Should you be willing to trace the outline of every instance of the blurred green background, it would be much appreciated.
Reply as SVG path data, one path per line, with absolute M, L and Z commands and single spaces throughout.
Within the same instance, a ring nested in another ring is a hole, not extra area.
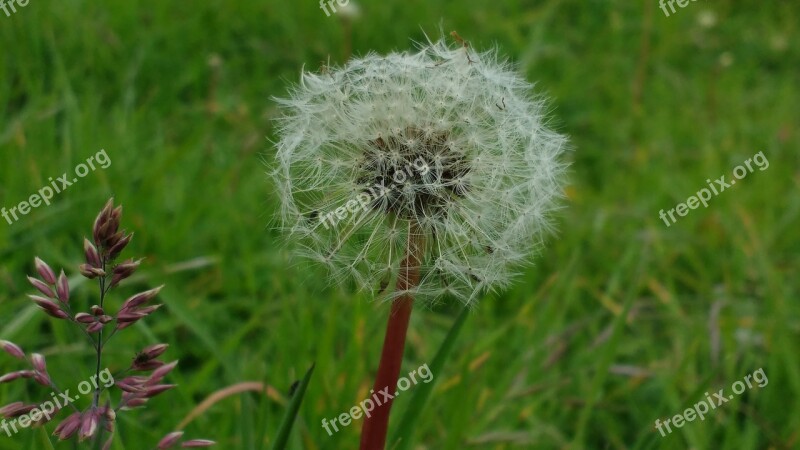
M 95 289 L 78 276 L 83 236 L 89 235 L 95 214 L 112 194 L 125 207 L 124 226 L 137 234 L 125 255 L 147 257 L 139 274 L 109 300 L 112 304 L 139 290 L 164 283 L 164 309 L 114 338 L 108 354 L 111 370 L 126 366 L 137 349 L 159 341 L 172 344 L 164 359 L 182 360 L 169 379 L 181 386 L 153 400 L 147 409 L 119 415 L 116 449 L 149 449 L 213 392 L 251 380 L 267 388 L 221 399 L 186 426 L 187 436 L 215 439 L 221 449 L 263 449 L 274 439 L 290 387 L 314 361 L 316 369 L 292 437 L 291 449 L 356 449 L 361 420 L 330 438 L 320 425 L 368 396 L 378 359 L 388 308 L 344 287 L 323 285 L 324 276 L 293 259 L 272 219 L 278 202 L 268 178 L 275 111 L 271 96 L 283 96 L 302 68 L 317 70 L 323 63 L 342 64 L 350 55 L 411 49 L 416 41 L 455 29 L 479 51 L 497 45 L 551 101 L 554 127 L 572 138 L 569 205 L 558 218 L 560 232 L 510 291 L 486 296 L 472 313 L 420 419 L 416 449 L 800 449 L 800 370 L 799 241 L 800 3 L 729 0 L 691 2 L 667 18 L 655 0 L 358 1 L 359 13 L 326 15 L 315 1 L 145 2 L 32 0 L 9 16 L 0 13 L 0 205 L 9 209 L 104 148 L 112 166 L 91 172 L 53 200 L 12 224 L 0 220 L 0 337 L 47 354 L 50 371 L 63 387 L 75 387 L 91 373 L 92 351 L 77 332 L 37 312 L 25 295 L 36 254 L 71 276 L 75 304 L 95 304 Z M 413 313 L 403 374 L 431 361 L 459 308 L 447 304 Z M 659 210 L 672 208 L 761 150 L 770 163 L 668 228 L 658 217 Z M 770 380 L 663 438 L 653 426 L 753 372 L 762 367 Z M 0 406 L 17 400 L 38 401 L 49 393 L 31 383 L 0 384 Z M 40 431 L 27 430 L 11 438 L 0 433 L 0 449 L 49 448 Z M 0 374 L 21 368 L 16 360 L 0 354 Z M 394 425 L 410 399 L 400 396 L 393 412 Z

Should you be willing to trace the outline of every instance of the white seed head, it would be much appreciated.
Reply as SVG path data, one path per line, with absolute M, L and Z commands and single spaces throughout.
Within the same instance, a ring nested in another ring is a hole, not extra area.
M 277 121 L 276 166 L 273 175 L 282 203 L 281 214 L 283 228 L 300 242 L 301 253 L 328 267 L 333 281 L 353 280 L 361 287 L 390 300 L 410 291 L 417 299 L 434 300 L 449 294 L 469 304 L 483 291 L 506 286 L 512 280 L 514 267 L 529 260 L 551 228 L 548 218 L 562 196 L 564 137 L 547 128 L 543 100 L 532 95 L 532 87 L 505 62 L 499 61 L 495 51 L 477 54 L 466 45 L 450 47 L 442 40 L 424 45 L 415 53 L 370 54 L 339 68 L 327 68 L 320 73 L 302 73 L 300 82 L 286 99 L 277 99 L 283 114 Z M 424 242 L 418 285 L 404 292 L 392 289 L 410 242 Z M 410 232 L 423 235 L 421 239 L 409 240 Z

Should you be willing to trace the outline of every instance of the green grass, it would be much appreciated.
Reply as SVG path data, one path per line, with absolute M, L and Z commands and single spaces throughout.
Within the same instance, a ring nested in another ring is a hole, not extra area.
M 572 137 L 569 207 L 559 216 L 559 234 L 511 290 L 484 298 L 469 318 L 419 420 L 416 449 L 480 449 L 792 449 L 800 445 L 800 360 L 799 166 L 800 7 L 792 2 L 733 1 L 693 2 L 666 18 L 655 2 L 585 0 L 499 1 L 361 2 L 362 15 L 351 25 L 353 54 L 407 49 L 427 34 L 455 30 L 479 49 L 497 44 L 551 100 L 556 128 Z M 56 198 L 10 226 L 0 218 L 0 337 L 48 355 L 49 368 L 63 387 L 75 386 L 88 376 L 92 353 L 76 332 L 33 311 L 25 296 L 35 254 L 67 272 L 77 283 L 82 239 L 100 207 L 111 194 L 125 207 L 124 225 L 137 233 L 127 255 L 147 257 L 142 270 L 111 302 L 142 289 L 165 283 L 162 299 L 168 307 L 113 340 L 111 368 L 124 366 L 139 348 L 158 341 L 172 344 L 165 358 L 182 360 L 170 379 L 181 387 L 154 400 L 147 409 L 120 415 L 118 449 L 149 449 L 211 393 L 246 380 L 267 383 L 270 394 L 243 394 L 220 401 L 186 427 L 187 436 L 219 440 L 221 449 L 268 449 L 286 410 L 289 388 L 314 362 L 316 367 L 290 441 L 290 449 L 351 449 L 357 446 L 360 421 L 330 438 L 320 424 L 366 399 L 377 364 L 387 308 L 345 288 L 325 286 L 320 273 L 294 260 L 271 225 L 278 201 L 266 176 L 275 107 L 269 97 L 283 95 L 302 69 L 345 61 L 348 37 L 339 16 L 326 17 L 316 2 L 234 0 L 226 3 L 34 0 L 9 18 L 0 11 L 0 205 L 9 209 L 101 149 L 107 150 L 113 165 L 89 174 Z M 457 314 L 457 304 L 413 313 L 404 371 L 431 361 Z M 668 228 L 658 217 L 659 210 L 671 208 L 761 150 L 771 163 Z M 663 438 L 654 429 L 654 421 L 672 416 L 762 367 L 770 381 Z M 0 432 L 0 449 L 50 449 L 42 432 L 27 430 L 10 439 Z M 49 394 L 32 384 L 0 384 L 0 406 L 20 399 L 34 401 Z M 96 302 L 91 285 L 75 284 L 75 302 Z M 411 398 L 409 394 L 395 402 L 393 428 Z M 0 373 L 20 369 L 10 358 L 0 356 Z

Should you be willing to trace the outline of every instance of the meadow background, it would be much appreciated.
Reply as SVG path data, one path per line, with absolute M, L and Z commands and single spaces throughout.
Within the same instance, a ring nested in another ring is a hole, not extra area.
M 388 308 L 344 286 L 324 286 L 324 275 L 297 264 L 272 225 L 278 202 L 268 177 L 275 105 L 269 98 L 283 95 L 302 70 L 343 63 L 349 55 L 408 49 L 427 35 L 456 30 L 478 50 L 497 45 L 551 101 L 555 128 L 571 137 L 569 203 L 558 219 L 560 232 L 510 291 L 486 296 L 471 314 L 426 409 L 420 412 L 417 449 L 800 449 L 800 281 L 800 165 L 798 159 L 800 112 L 800 4 L 790 1 L 721 0 L 692 2 L 667 18 L 654 0 L 359 1 L 360 17 L 326 16 L 315 1 L 144 2 L 32 0 L 10 17 L 0 15 L 0 206 L 11 208 L 103 148 L 113 162 L 107 170 L 97 170 L 13 225 L 0 220 L 0 337 L 47 354 L 51 374 L 66 388 L 87 379 L 93 355 L 78 333 L 36 311 L 26 296 L 36 254 L 71 275 L 74 303 L 94 304 L 96 291 L 76 273 L 94 216 L 111 195 L 125 207 L 123 226 L 137 233 L 126 255 L 147 257 L 140 272 L 110 300 L 112 305 L 138 290 L 164 283 L 164 309 L 115 338 L 109 352 L 111 370 L 128 365 L 134 351 L 158 341 L 172 344 L 164 358 L 182 360 L 170 379 L 181 387 L 155 399 L 147 409 L 120 415 L 116 449 L 149 449 L 213 392 L 246 381 L 264 382 L 267 390 L 225 398 L 188 424 L 187 436 L 216 439 L 221 449 L 266 449 L 273 440 L 291 386 L 313 362 L 317 365 L 290 443 L 292 449 L 353 449 L 362 420 L 330 438 L 319 425 L 368 397 L 378 359 Z M 459 309 L 455 304 L 414 311 L 403 373 L 430 362 Z M 762 367 L 770 384 L 748 391 L 712 413 L 662 438 L 653 421 L 670 417 Z M 761 150 L 771 163 L 667 228 L 657 211 L 671 208 Z M 36 401 L 49 394 L 38 386 L 18 382 L 0 385 L 0 406 L 16 400 Z M 27 430 L 11 438 L 0 434 L 0 449 L 47 449 L 42 432 Z M 21 368 L 12 358 L 0 354 L 0 374 Z M 400 396 L 392 413 L 398 420 L 410 398 Z

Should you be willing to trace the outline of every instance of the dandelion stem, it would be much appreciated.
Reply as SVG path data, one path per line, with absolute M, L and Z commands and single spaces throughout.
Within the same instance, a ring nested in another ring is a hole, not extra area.
M 417 286 L 420 276 L 419 270 L 424 252 L 424 236 L 418 225 L 412 223 L 409 227 L 406 254 L 401 264 L 396 286 L 397 290 L 403 294 L 393 302 L 389 317 L 380 361 L 373 390 L 380 402 L 370 416 L 365 418 L 361 436 L 360 450 L 372 450 L 383 449 L 385 445 L 390 411 L 396 391 L 397 383 L 401 367 L 409 321 L 413 305 L 413 297 L 408 292 Z

